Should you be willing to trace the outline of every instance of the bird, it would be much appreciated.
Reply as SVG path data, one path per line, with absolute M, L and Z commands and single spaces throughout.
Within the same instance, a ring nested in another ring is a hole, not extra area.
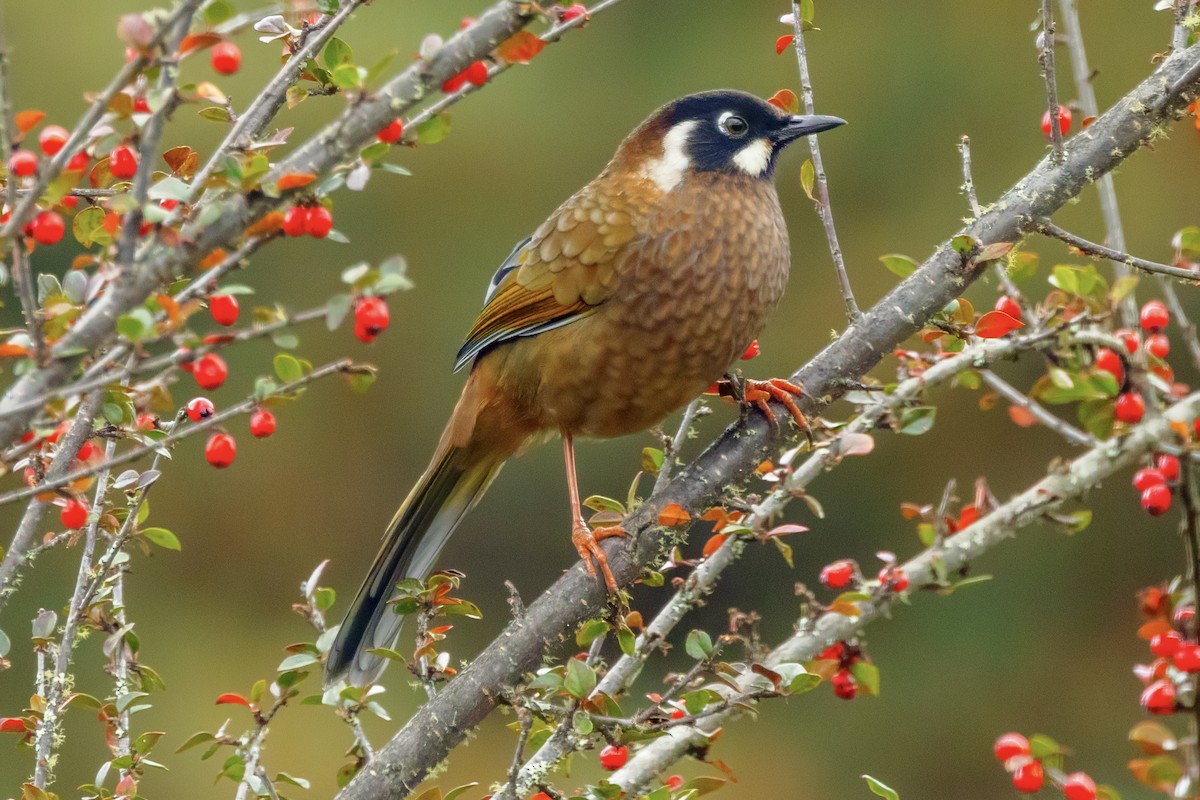
M 533 234 L 520 241 L 490 279 L 482 308 L 457 355 L 455 370 L 471 369 L 429 464 L 389 524 L 381 547 L 326 656 L 326 684 L 363 685 L 377 681 L 388 661 L 371 649 L 393 647 L 405 618 L 388 607 L 396 583 L 407 578 L 425 579 L 457 524 L 476 505 L 509 457 L 557 435 L 562 437 L 572 524 L 571 539 L 592 577 L 601 576 L 611 594 L 618 590 L 599 541 L 627 534 L 618 526 L 591 530 L 583 519 L 575 471 L 574 442 L 579 437 L 611 438 L 649 429 L 719 380 L 760 331 L 784 290 L 790 266 L 789 237 L 773 180 L 778 155 L 792 141 L 845 124 L 841 118 L 819 115 L 793 115 L 753 95 L 732 89 L 690 94 L 662 106 L 634 129 L 597 177 L 566 200 Z M 803 420 L 793 399 L 802 389 L 783 380 L 743 382 L 742 399 L 767 410 L 767 398 L 781 400 L 798 420 Z

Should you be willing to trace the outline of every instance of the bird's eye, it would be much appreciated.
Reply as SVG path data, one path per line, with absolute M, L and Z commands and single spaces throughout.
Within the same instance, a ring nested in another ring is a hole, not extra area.
M 726 114 L 719 120 L 719 126 L 725 134 L 735 138 L 739 138 L 745 135 L 749 129 L 749 125 L 745 119 L 739 116 L 731 114 Z

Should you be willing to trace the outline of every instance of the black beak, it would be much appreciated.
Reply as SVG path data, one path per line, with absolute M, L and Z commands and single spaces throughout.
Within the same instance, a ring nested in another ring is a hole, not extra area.
M 776 131 L 773 138 L 780 146 L 785 145 L 799 138 L 828 130 L 846 124 L 845 120 L 834 116 L 814 115 L 795 115 L 788 118 L 785 125 Z

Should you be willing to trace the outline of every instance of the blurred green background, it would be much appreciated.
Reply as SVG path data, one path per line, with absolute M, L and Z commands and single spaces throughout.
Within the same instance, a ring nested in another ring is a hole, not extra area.
M 304 309 L 339 290 L 338 272 L 354 262 L 404 253 L 417 288 L 391 302 L 393 325 L 372 347 L 316 324 L 300 330 L 300 354 L 318 363 L 344 354 L 378 364 L 380 379 L 364 397 L 331 380 L 279 412 L 279 430 L 269 441 L 253 441 L 242 419 L 230 426 L 242 445 L 235 465 L 221 472 L 205 465 L 199 439 L 183 444 L 153 495 L 151 520 L 178 533 L 184 550 L 138 558 L 126 592 L 145 660 L 170 687 L 135 725 L 169 732 L 158 753 L 172 770 L 147 777 L 142 795 L 183 799 L 232 795 L 233 785 L 211 783 L 220 762 L 167 754 L 194 731 L 247 722 L 245 709 L 213 706 L 214 697 L 271 676 L 285 645 L 311 636 L 289 607 L 314 564 L 331 557 L 326 579 L 347 599 L 373 555 L 380 532 L 424 465 L 463 380 L 448 369 L 493 269 L 513 244 L 602 167 L 624 134 L 661 103 L 692 91 L 729 86 L 768 96 L 781 87 L 797 88 L 795 59 L 772 48 L 790 3 L 761 0 L 627 0 L 453 110 L 453 134 L 441 144 L 392 156 L 414 172 L 410 179 L 377 173 L 365 192 L 336 195 L 335 223 L 352 244 L 290 239 L 269 247 L 238 280 L 255 285 L 259 302 Z M 1135 590 L 1183 569 L 1173 518 L 1149 519 L 1122 475 L 1088 499 L 1096 523 L 1074 539 L 1034 526 L 975 566 L 997 579 L 946 599 L 922 595 L 867 633 L 871 656 L 884 672 L 882 697 L 844 703 L 825 688 L 797 700 L 765 704 L 761 719 L 732 725 L 712 751 L 739 780 L 724 797 L 866 797 L 861 773 L 873 774 L 909 798 L 1010 797 L 1015 793 L 991 755 L 991 742 L 1001 731 L 1045 732 L 1075 749 L 1069 766 L 1143 797 L 1123 764 L 1133 753 L 1124 736 L 1141 714 L 1131 666 L 1148 655 L 1136 637 Z M 821 139 L 841 239 L 860 304 L 872 304 L 895 280 L 876 259 L 896 251 L 921 259 L 966 216 L 956 146 L 962 133 L 972 137 L 979 198 L 988 203 L 1046 151 L 1039 125 L 1044 103 L 1031 28 L 1038 3 L 927 1 L 920 3 L 817 3 L 817 31 L 808 38 L 818 109 L 851 122 Z M 811 487 L 827 514 L 817 520 L 798 503 L 789 517 L 812 530 L 794 538 L 796 570 L 789 570 L 772 548 L 753 548 L 691 624 L 721 630 L 727 606 L 760 611 L 771 642 L 789 633 L 797 611 L 793 582 L 814 583 L 821 564 L 846 556 L 871 566 L 876 549 L 911 555 L 919 545 L 898 504 L 936 502 L 950 477 L 966 490 L 981 475 L 1003 499 L 1040 477 L 1051 459 L 1072 450 L 1045 430 L 1015 428 L 1001 408 L 981 413 L 975 393 L 944 391 L 934 432 L 916 439 L 880 434 L 874 455 L 849 461 Z M 485 609 L 484 621 L 458 623 L 449 649 L 467 659 L 506 623 L 505 578 L 531 599 L 574 562 L 560 450 L 551 444 L 511 464 L 444 553 L 440 563 L 468 573 L 463 593 Z M 71 125 L 85 92 L 100 89 L 122 61 L 114 20 L 145 2 L 24 1 L 3 7 L 16 107 L 47 110 L 49 121 Z M 845 326 L 824 239 L 797 177 L 806 149 L 799 144 L 780 162 L 778 184 L 793 238 L 793 279 L 749 370 L 759 376 L 785 374 Z M 1169 259 L 1171 233 L 1197 220 L 1196 183 L 1200 141 L 1189 122 L 1121 168 L 1117 181 L 1131 250 L 1150 259 Z M 1080 3 L 1102 108 L 1146 75 L 1169 39 L 1169 17 L 1149 1 L 1084 0 Z M 430 30 L 449 35 L 483 0 L 428 0 L 370 6 L 342 31 L 361 64 L 398 48 L 397 69 Z M 272 727 L 264 763 L 313 780 L 309 797 L 328 797 L 350 735 L 325 708 L 287 708 Z M 34 660 L 27 648 L 27 624 L 39 607 L 61 609 L 74 573 L 75 551 L 43 556 L 0 622 L 13 639 L 12 669 L 0 675 L 0 716 L 20 713 L 31 691 Z M 579 456 L 582 491 L 623 497 L 649 436 L 581 446 Z M 515 739 L 498 715 L 453 756 L 441 785 L 501 779 Z M 90 713 L 72 712 L 57 789 L 66 796 L 91 777 L 107 751 Z M 243 34 L 244 65 L 237 77 L 219 80 L 240 110 L 274 68 L 278 50 Z M 270 366 L 271 346 L 256 342 L 231 354 L 232 378 L 212 397 L 220 406 L 241 398 Z M 380 744 L 424 696 L 393 668 L 385 701 L 396 722 L 369 721 L 368 732 Z M 223 130 L 184 107 L 163 142 L 210 152 Z M 278 118 L 301 136 L 342 108 L 339 98 L 314 98 Z M 31 760 L 0 737 L 0 794 L 18 794 Z M 1057 219 L 1094 241 L 1104 237 L 1093 191 Z M 76 663 L 77 690 L 106 693 L 96 640 L 85 642 Z M 35 268 L 62 273 L 76 250 L 66 244 L 37 254 Z M 1038 375 L 1033 359 L 1001 371 L 1024 388 Z M 594 758 L 583 758 L 562 788 L 598 778 Z M 188 61 L 184 80 L 213 79 L 206 57 Z M 723 406 L 703 424 L 703 442 L 734 416 Z M 1060 52 L 1060 99 L 1074 98 L 1064 50 Z M 997 289 L 980 283 L 967 296 L 989 308 Z M 1064 249 L 1038 241 L 1044 265 L 1065 257 Z M 664 593 L 638 595 L 648 617 Z M 638 690 L 653 691 L 662 672 L 649 670 Z M 1196 380 L 1181 354 L 1174 357 L 1182 381 Z M 0 528 L 12 530 L 19 509 L 1 511 Z M 1029 289 L 1038 298 L 1047 290 L 1044 267 Z M 683 774 L 716 774 L 710 766 L 687 762 Z M 182 403 L 195 388 L 185 375 L 175 395 Z

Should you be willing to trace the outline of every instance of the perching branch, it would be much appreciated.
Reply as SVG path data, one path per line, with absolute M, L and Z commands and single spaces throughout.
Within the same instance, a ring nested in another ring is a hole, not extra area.
M 545 653 L 566 646 L 576 625 L 605 607 L 605 590 L 578 564 L 555 583 L 432 700 L 423 706 L 339 795 L 340 800 L 362 800 L 407 794 L 494 708 L 502 692 L 540 664 Z M 957 232 L 980 245 L 1020 240 L 1025 220 L 1048 216 L 1144 145 L 1157 128 L 1179 117 L 1200 92 L 1200 77 L 1187 77 L 1194 68 L 1200 73 L 1200 45 L 1168 57 L 1146 80 L 1069 143 L 1059 164 L 1045 158 L 981 216 Z M 929 259 L 791 378 L 805 386 L 809 395 L 801 404 L 812 415 L 844 393 L 849 386 L 981 275 L 985 265 L 956 250 L 947 239 Z M 743 478 L 778 440 L 767 421 L 753 414 L 728 429 L 724 435 L 624 522 L 633 545 L 608 543 L 605 550 L 619 584 L 629 586 L 660 553 L 666 534 L 657 524 L 658 511 L 672 501 L 695 514 L 718 502 L 726 486 Z
M 1069 232 L 1046 219 L 1035 221 L 1035 229 L 1039 232 L 1063 242 L 1083 253 L 1105 259 L 1122 263 L 1147 273 L 1172 277 L 1200 283 L 1200 274 L 1196 271 L 1150 261 L 1086 240 Z

